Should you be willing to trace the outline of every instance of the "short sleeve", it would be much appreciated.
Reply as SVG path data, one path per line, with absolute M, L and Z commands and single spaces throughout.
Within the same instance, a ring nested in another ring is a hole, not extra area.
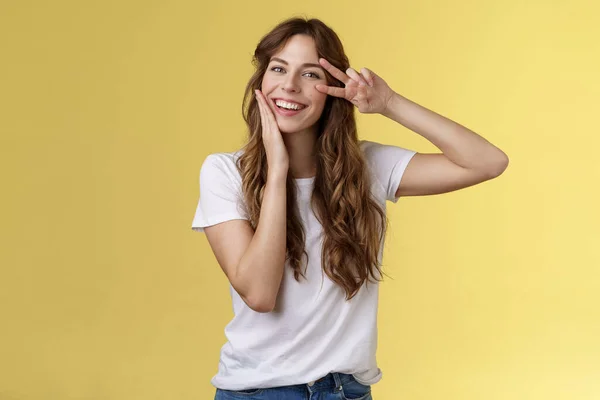
M 362 148 L 367 161 L 372 171 L 385 193 L 386 200 L 396 203 L 399 198 L 395 196 L 403 175 L 411 159 L 418 152 L 394 145 L 387 145 L 370 141 L 361 141 Z
M 192 224 L 193 231 L 203 232 L 205 227 L 236 219 L 242 219 L 249 220 L 244 208 L 241 193 L 241 180 L 231 154 L 221 153 L 217 153 L 208 155 L 201 167 L 199 181 L 200 193 L 198 202 Z

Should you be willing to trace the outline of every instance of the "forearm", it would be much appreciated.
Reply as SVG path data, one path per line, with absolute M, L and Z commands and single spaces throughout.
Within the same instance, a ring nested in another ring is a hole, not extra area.
M 465 127 L 414 102 L 398 94 L 394 93 L 386 109 L 382 114 L 424 137 L 441 150 L 447 158 L 456 164 L 465 168 L 493 170 L 504 168 L 509 159 L 504 152 L 479 135 Z
M 236 280 L 242 283 L 240 288 L 245 294 L 246 299 L 254 304 L 259 304 L 262 309 L 268 311 L 273 308 L 282 279 L 286 253 L 286 177 L 284 176 L 274 178 L 270 177 L 265 187 L 259 219 L 254 235 L 236 270 Z

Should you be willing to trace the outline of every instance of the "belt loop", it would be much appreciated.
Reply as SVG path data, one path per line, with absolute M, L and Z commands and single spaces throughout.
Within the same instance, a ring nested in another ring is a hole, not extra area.
M 340 373 L 334 372 L 333 375 L 334 380 L 336 387 L 337 390 L 340 391 L 342 390 L 342 385 L 341 380 L 339 374 Z

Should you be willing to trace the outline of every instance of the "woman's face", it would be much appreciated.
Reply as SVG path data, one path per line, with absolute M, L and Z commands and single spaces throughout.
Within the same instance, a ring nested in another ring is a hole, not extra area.
M 319 57 L 313 39 L 306 35 L 296 35 L 291 37 L 283 48 L 272 56 L 263 78 L 261 90 L 268 100 L 281 132 L 286 133 L 292 133 L 314 128 L 323 111 L 327 95 L 316 90 L 315 85 L 320 84 L 327 84 L 325 73 L 318 61 Z

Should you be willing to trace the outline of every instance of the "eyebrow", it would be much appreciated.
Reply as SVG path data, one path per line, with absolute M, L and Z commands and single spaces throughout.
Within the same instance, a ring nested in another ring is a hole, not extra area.
M 320 64 L 310 63 L 305 63 L 300 66 L 302 67 L 315 67 L 320 69 L 324 71 L 324 69 Z M 288 65 L 290 64 L 286 61 L 280 58 L 274 57 L 272 57 L 270 61 L 276 61 L 286 65 Z

